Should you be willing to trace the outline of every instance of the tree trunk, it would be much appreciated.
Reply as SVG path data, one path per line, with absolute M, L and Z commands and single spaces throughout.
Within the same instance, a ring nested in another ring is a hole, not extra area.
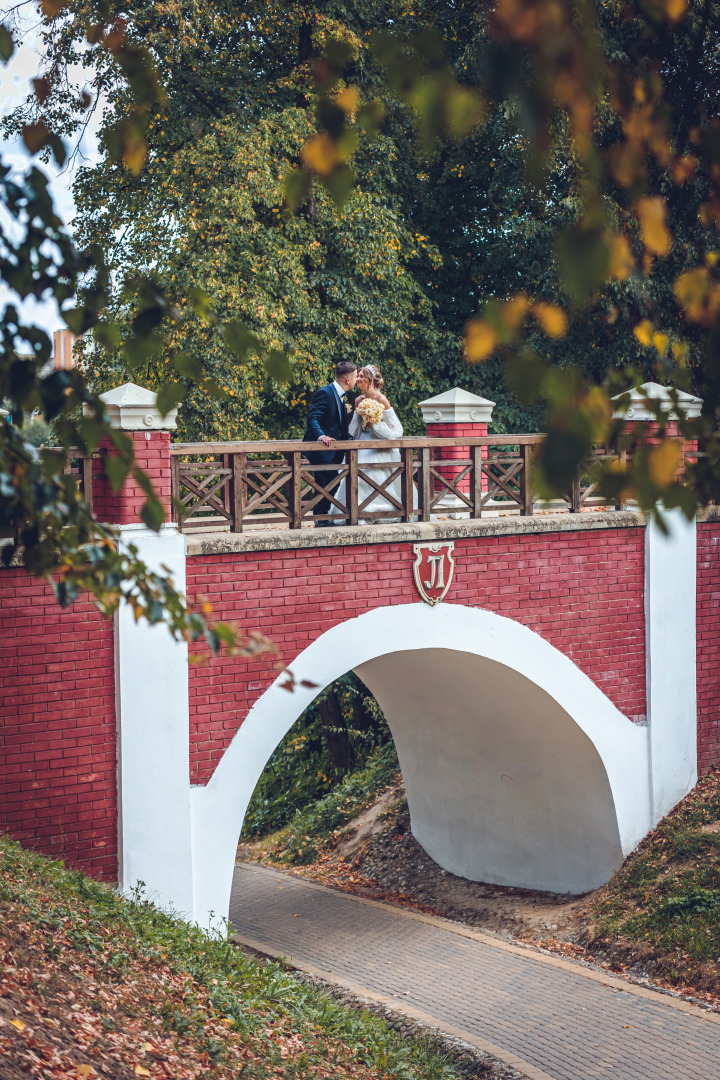
M 319 704 L 319 710 L 323 734 L 329 753 L 333 769 L 337 777 L 341 777 L 350 771 L 352 763 L 352 753 L 346 725 L 337 695 L 334 691 L 330 691 Z

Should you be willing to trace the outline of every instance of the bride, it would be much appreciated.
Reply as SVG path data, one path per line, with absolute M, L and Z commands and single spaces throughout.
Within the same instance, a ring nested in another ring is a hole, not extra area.
M 359 441 L 386 439 L 395 440 L 403 437 L 403 428 L 388 400 L 382 392 L 383 378 L 377 366 L 368 364 L 358 372 L 357 385 L 360 393 L 355 402 L 355 409 L 366 398 L 379 403 L 383 407 L 382 420 L 364 429 L 361 415 L 355 410 L 349 425 L 349 437 Z M 401 463 L 400 451 L 396 448 L 359 450 L 357 455 L 360 472 L 382 487 L 393 472 L 392 468 L 372 469 L 373 464 Z M 401 521 L 399 506 L 380 493 L 360 476 L 358 480 L 358 504 L 362 511 L 383 512 L 395 511 L 397 517 L 380 519 L 385 522 Z M 402 506 L 402 476 L 385 485 L 385 491 Z M 417 493 L 413 485 L 415 509 L 417 506 Z M 361 519 L 361 523 L 368 524 L 368 519 Z M 344 498 L 345 506 L 349 502 Z M 364 506 L 365 500 L 371 500 Z

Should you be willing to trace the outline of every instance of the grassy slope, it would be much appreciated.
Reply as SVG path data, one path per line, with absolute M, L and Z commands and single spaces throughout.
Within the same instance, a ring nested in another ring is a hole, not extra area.
M 179 1080 L 212 1076 L 213 1080 L 262 1080 L 269 1077 L 366 1080 L 449 1080 L 456 1075 L 445 1059 L 429 1046 L 405 1042 L 377 1018 L 343 1007 L 321 991 L 301 985 L 275 964 L 260 965 L 223 940 L 210 940 L 189 925 L 162 914 L 149 905 L 123 900 L 108 887 L 25 850 L 0 836 L 0 1075 L 6 1080 L 30 1076 L 67 1080 L 98 1076 L 121 1080 L 145 1077 Z
M 599 891 L 590 909 L 595 925 L 590 944 L 593 949 L 606 946 L 612 956 L 641 963 L 674 984 L 720 993 L 720 774 L 719 770 L 700 781 L 698 785 L 638 848 L 606 887 Z
M 353 818 L 373 802 L 381 792 L 401 779 L 394 745 L 390 743 L 377 749 L 372 755 L 365 767 L 349 774 L 333 789 L 319 800 L 299 810 L 287 826 L 268 836 L 261 848 L 266 848 L 273 861 L 280 864 L 300 865 L 313 862 L 329 840 Z

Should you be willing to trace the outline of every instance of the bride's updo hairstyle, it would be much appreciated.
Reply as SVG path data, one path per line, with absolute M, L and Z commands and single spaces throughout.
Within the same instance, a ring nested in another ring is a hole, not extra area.
M 364 366 L 361 370 L 361 374 L 376 390 L 380 391 L 384 384 L 384 380 L 378 367 L 372 364 Z

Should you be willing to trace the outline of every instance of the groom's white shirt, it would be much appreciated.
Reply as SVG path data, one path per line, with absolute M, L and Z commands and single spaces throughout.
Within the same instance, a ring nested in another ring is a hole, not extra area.
M 341 418 L 342 420 L 342 411 L 344 406 L 343 399 L 344 394 L 345 395 L 346 391 L 340 386 L 336 380 L 334 380 L 332 385 L 335 390 L 338 397 L 338 404 L 340 412 Z

